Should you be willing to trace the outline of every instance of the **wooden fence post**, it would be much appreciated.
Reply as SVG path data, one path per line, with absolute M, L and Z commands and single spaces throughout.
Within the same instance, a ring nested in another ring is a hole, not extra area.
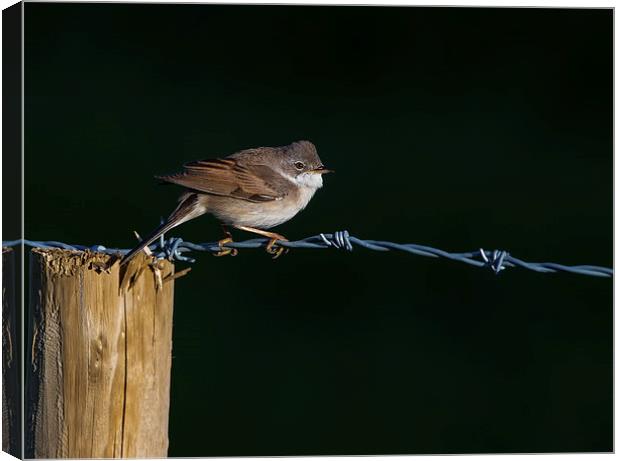
M 167 457 L 168 425 L 171 360 L 174 264 L 140 254 L 125 267 L 121 268 L 117 257 L 100 253 L 51 249 L 35 249 L 30 254 L 30 316 L 28 378 L 26 433 L 26 457 L 54 458 Z
M 20 346 L 17 339 L 18 313 L 15 292 L 15 252 L 10 248 L 2 248 L 2 259 L 3 272 L 2 281 L 2 450 L 19 458 L 21 451 L 21 426 L 20 415 L 21 403 L 20 370 Z

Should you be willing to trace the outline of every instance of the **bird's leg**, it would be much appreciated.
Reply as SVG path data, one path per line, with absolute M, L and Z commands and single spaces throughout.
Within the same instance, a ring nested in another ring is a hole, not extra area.
M 283 236 L 279 234 L 251 227 L 243 226 L 234 226 L 235 228 L 249 232 L 255 233 L 266 237 L 271 238 L 266 247 L 266 251 L 270 254 L 274 255 L 273 258 L 274 260 L 283 254 L 288 252 L 287 248 L 279 245 L 276 249 L 274 246 L 278 240 L 283 241 L 288 241 L 288 239 Z
M 226 237 L 218 241 L 218 245 L 220 249 L 217 253 L 214 253 L 214 256 L 219 257 L 228 255 L 235 256 L 238 254 L 238 250 L 234 248 L 225 248 L 224 246 L 225 244 L 233 242 L 232 234 L 228 230 L 228 229 L 225 225 L 221 225 L 222 230 Z

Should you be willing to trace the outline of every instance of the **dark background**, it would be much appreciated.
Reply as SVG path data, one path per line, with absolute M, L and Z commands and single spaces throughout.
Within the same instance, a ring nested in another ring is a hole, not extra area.
M 612 265 L 612 10 L 589 10 L 161 5 L 75 5 L 25 4 L 26 238 L 127 248 L 134 245 L 133 228 L 145 234 L 173 209 L 178 189 L 157 186 L 152 175 L 176 171 L 184 161 L 225 155 L 246 147 L 283 145 L 302 138 L 314 141 L 325 164 L 336 170 L 303 213 L 275 230 L 293 239 L 344 228 L 359 237 L 425 244 L 453 251 L 502 248 L 525 260 Z M 354 252 L 296 250 L 274 262 L 263 251 L 245 250 L 237 258 L 216 258 L 200 253 L 191 273 L 176 284 L 170 440 L 170 456 L 612 451 L 612 281 L 568 274 L 546 275 L 513 268 L 498 275 L 454 262 L 358 249 Z M 171 233 L 194 242 L 214 241 L 222 236 L 216 222 L 211 217 L 186 224 Z

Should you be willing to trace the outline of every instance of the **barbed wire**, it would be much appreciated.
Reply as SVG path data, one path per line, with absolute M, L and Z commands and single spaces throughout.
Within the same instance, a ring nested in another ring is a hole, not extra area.
M 594 265 L 581 265 L 571 266 L 549 262 L 527 262 L 517 258 L 502 250 L 485 250 L 481 248 L 477 251 L 454 253 L 423 245 L 413 244 L 401 244 L 387 241 L 365 240 L 352 236 L 346 230 L 332 233 L 323 233 L 295 241 L 277 241 L 275 244 L 286 248 L 311 249 L 340 249 L 351 252 L 356 246 L 375 251 L 390 251 L 395 250 L 426 257 L 444 258 L 478 267 L 491 269 L 496 275 L 506 268 L 519 267 L 541 273 L 565 272 L 600 277 L 613 277 L 613 269 Z M 222 248 L 251 249 L 266 247 L 270 239 L 259 238 L 236 242 L 231 242 L 221 246 L 217 241 L 199 244 L 187 242 L 180 238 L 173 237 L 166 239 L 162 235 L 157 242 L 149 246 L 155 257 L 192 263 L 196 260 L 183 254 L 193 251 L 216 253 L 220 252 Z M 41 248 L 57 248 L 71 250 L 86 250 L 123 255 L 131 249 L 108 248 L 102 245 L 91 246 L 68 244 L 56 241 L 13 240 L 3 242 L 3 247 L 11 247 L 23 244 L 27 246 Z

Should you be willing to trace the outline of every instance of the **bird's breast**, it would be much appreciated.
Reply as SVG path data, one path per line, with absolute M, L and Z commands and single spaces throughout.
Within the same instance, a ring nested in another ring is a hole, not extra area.
M 289 220 L 306 207 L 317 189 L 302 186 L 297 188 L 291 193 L 280 200 L 265 202 L 252 202 L 226 197 L 210 196 L 209 201 L 209 211 L 219 220 L 225 224 L 252 227 L 263 229 L 272 228 Z

